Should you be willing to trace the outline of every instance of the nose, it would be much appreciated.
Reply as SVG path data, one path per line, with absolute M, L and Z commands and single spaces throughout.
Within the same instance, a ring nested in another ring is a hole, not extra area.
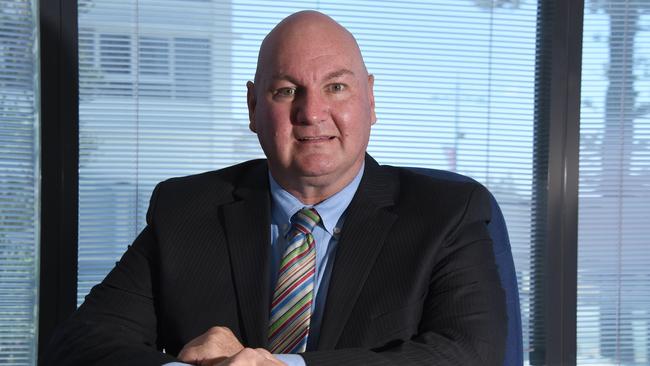
M 328 118 L 330 106 L 326 98 L 318 92 L 308 92 L 307 91 L 297 97 L 294 103 L 295 109 L 295 121 L 300 124 L 316 124 L 324 121 Z

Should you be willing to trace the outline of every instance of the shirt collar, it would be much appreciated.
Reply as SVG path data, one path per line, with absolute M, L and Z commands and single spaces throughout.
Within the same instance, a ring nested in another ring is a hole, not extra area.
M 275 180 L 269 172 L 270 191 L 272 198 L 272 223 L 282 228 L 284 224 L 290 224 L 290 218 L 298 211 L 304 207 L 314 207 L 320 215 L 322 224 L 324 228 L 330 235 L 334 235 L 334 229 L 340 218 L 354 196 L 362 178 L 365 164 L 363 164 L 354 179 L 340 191 L 323 201 L 315 205 L 305 205 L 299 200 L 280 186 Z M 287 225 L 287 231 L 289 226 Z

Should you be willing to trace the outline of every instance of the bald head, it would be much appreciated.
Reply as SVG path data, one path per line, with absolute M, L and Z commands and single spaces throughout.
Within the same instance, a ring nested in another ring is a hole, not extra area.
M 363 164 L 371 127 L 376 120 L 373 89 L 374 79 L 366 70 L 358 45 L 350 32 L 326 15 L 313 11 L 303 11 L 289 16 L 277 25 L 263 41 L 260 51 L 255 81 L 247 83 L 247 101 L 250 121 L 249 128 L 255 133 L 267 158 L 269 170 L 274 179 L 286 190 L 305 204 L 314 204 L 327 198 L 339 191 L 355 177 Z
M 293 52 L 309 52 L 309 48 L 330 47 L 336 45 L 336 51 L 352 57 L 357 65 L 367 74 L 360 50 L 354 36 L 346 29 L 329 16 L 316 11 L 308 10 L 295 13 L 285 18 L 273 28 L 263 41 L 260 48 L 255 79 L 256 84 L 260 82 L 262 76 L 267 70 L 275 67 L 277 58 L 282 57 L 280 53 Z

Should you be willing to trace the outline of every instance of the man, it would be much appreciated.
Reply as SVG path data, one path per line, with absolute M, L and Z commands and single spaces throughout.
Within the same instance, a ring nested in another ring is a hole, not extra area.
M 158 185 L 153 193 L 146 227 L 106 279 L 92 290 L 85 302 L 53 340 L 46 364 L 162 364 L 179 361 L 199 365 L 279 365 L 283 364 L 336 365 L 378 364 L 499 365 L 503 359 L 506 327 L 505 304 L 486 227 L 490 212 L 486 190 L 477 184 L 441 182 L 398 168 L 379 166 L 366 152 L 371 126 L 376 122 L 372 75 L 367 72 L 355 39 L 347 30 L 322 13 L 307 11 L 288 16 L 271 31 L 262 43 L 254 82 L 247 83 L 250 129 L 257 134 L 267 159 L 247 162 L 218 171 L 166 181 Z

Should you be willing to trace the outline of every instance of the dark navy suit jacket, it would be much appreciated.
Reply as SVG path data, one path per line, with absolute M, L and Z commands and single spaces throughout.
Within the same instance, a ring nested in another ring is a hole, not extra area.
M 334 261 L 317 350 L 302 354 L 308 365 L 502 365 L 507 325 L 504 295 L 499 279 L 486 223 L 491 218 L 487 191 L 480 184 L 440 181 L 400 168 L 379 165 L 367 155 L 363 179 L 348 209 Z M 161 182 L 154 191 L 147 216 L 147 225 L 104 281 L 93 289 L 84 303 L 52 339 L 44 363 L 56 365 L 157 365 L 172 361 L 183 345 L 215 325 L 228 326 L 247 347 L 265 347 L 269 308 L 269 281 L 270 199 L 266 160 L 255 160 L 220 170 Z

